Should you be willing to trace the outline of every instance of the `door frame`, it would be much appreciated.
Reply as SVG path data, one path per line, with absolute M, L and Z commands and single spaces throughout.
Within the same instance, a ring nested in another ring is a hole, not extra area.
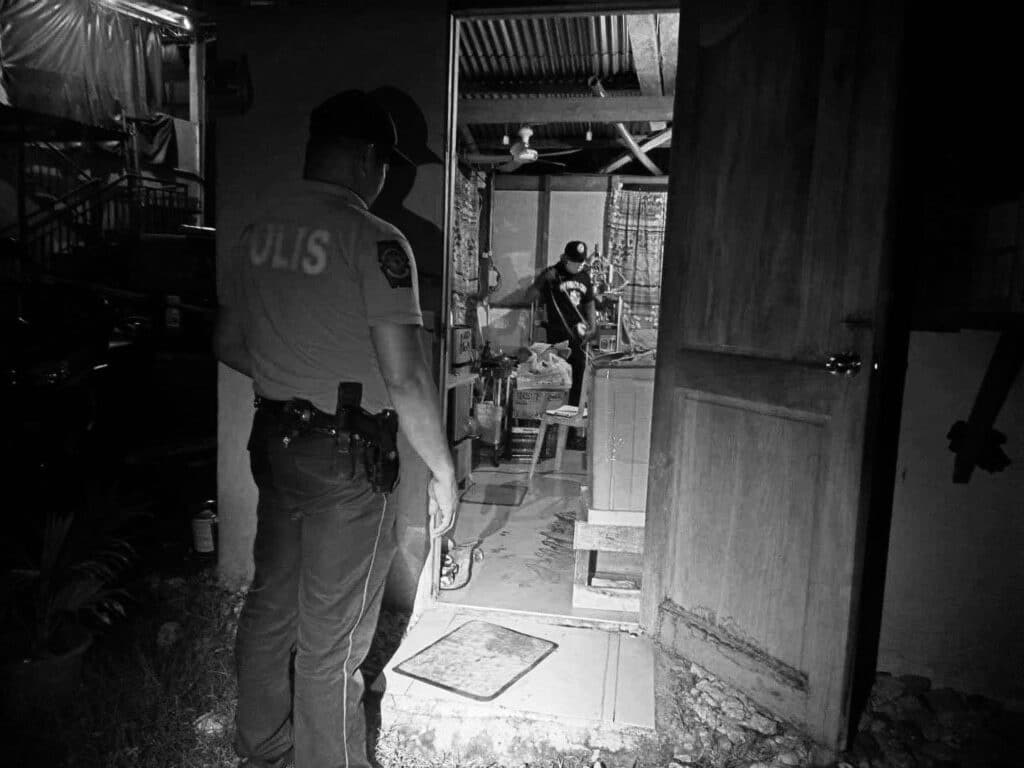
M 604 13 L 677 12 L 678 8 L 662 0 L 591 0 L 587 2 L 559 2 L 547 4 L 530 1 L 450 0 L 448 19 L 448 93 L 443 160 L 445 164 L 444 183 L 445 208 L 443 239 L 441 317 L 436 319 L 434 331 L 438 336 L 439 359 L 436 382 L 441 400 L 442 425 L 446 425 L 448 417 L 448 373 L 450 365 L 451 258 L 450 245 L 454 214 L 453 207 L 456 172 L 455 150 L 458 126 L 458 59 L 460 22 L 472 18 L 503 16 L 508 17 L 574 15 L 597 15 Z M 426 566 L 430 574 L 429 582 L 421 577 L 415 601 L 429 607 L 439 603 L 440 585 L 441 539 L 430 535 L 428 526 L 427 533 L 429 547 Z M 609 179 L 623 176 L 608 175 Z
M 696 63 L 701 45 L 714 43 L 720 31 L 733 28 L 734 21 L 745 17 L 752 4 L 746 0 L 731 2 L 705 30 L 699 25 L 698 10 L 685 3 L 677 6 L 658 0 L 593 0 L 589 2 L 560 2 L 548 5 L 531 0 L 449 0 L 449 65 L 445 163 L 445 214 L 442 315 L 438 323 L 440 353 L 438 383 L 442 399 L 442 414 L 447 419 L 447 382 L 450 359 L 449 346 L 451 279 L 450 231 L 454 218 L 452 207 L 456 168 L 455 153 L 458 119 L 458 53 L 460 22 L 471 18 L 540 16 L 615 13 L 680 12 L 679 76 L 674 97 L 674 116 L 694 115 L 697 105 Z M 860 586 L 860 597 L 855 606 L 850 653 L 856 658 L 851 665 L 853 701 L 847 713 L 854 718 L 866 698 L 876 661 L 896 459 L 895 452 L 909 327 L 905 313 L 893 310 L 887 327 L 879 328 L 876 346 L 884 370 L 870 408 L 887 416 L 876 435 L 876 452 L 864 461 L 873 482 L 863 502 L 871 506 L 867 532 L 862 531 L 858 541 L 860 569 L 853 582 Z M 880 299 L 894 305 L 894 299 L 909 282 L 907 274 L 888 274 L 891 285 L 885 286 L 887 275 L 880 276 Z M 657 601 L 641 599 L 640 626 L 648 633 L 657 623 Z M 427 606 L 439 602 L 439 568 L 432 568 Z M 893 175 L 903 151 L 898 124 L 893 146 Z M 677 129 L 674 143 L 683 144 L 692 121 L 684 119 Z M 440 539 L 430 539 L 430 561 L 440 562 Z M 669 195 L 678 198 L 683 190 L 668 176 Z M 889 197 L 893 209 L 898 203 L 898 184 Z M 684 42 L 684 29 L 691 32 Z M 894 259 L 892 269 L 900 268 Z

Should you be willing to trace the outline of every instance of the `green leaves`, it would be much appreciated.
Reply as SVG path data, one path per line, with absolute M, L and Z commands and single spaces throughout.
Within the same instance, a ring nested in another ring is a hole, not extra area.
M 75 515 L 70 512 L 49 514 L 44 522 L 37 548 L 26 548 L 24 564 L 6 571 L 4 592 L 13 599 L 12 611 L 14 620 L 25 636 L 25 644 L 35 656 L 48 654 L 65 629 L 92 622 L 109 626 L 116 618 L 125 616 L 126 591 L 111 586 L 131 562 L 135 552 L 128 542 L 102 532 L 75 526 Z

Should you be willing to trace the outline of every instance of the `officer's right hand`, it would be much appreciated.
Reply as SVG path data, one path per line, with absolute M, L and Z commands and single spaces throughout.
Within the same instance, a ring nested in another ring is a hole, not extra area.
M 448 533 L 454 525 L 458 501 L 458 489 L 454 474 L 448 479 L 433 476 L 428 486 L 428 493 L 432 506 L 432 513 L 430 521 L 431 536 L 436 537 Z

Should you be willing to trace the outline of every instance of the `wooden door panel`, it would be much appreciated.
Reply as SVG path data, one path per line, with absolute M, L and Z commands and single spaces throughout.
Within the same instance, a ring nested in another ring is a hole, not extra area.
M 823 45 L 820 34 L 823 12 L 818 3 L 776 3 L 753 18 L 728 42 L 700 52 L 702 100 L 697 129 L 701 135 L 700 155 L 695 158 L 694 215 L 691 246 L 700 252 L 686 262 L 686 281 L 708 287 L 700 300 L 685 303 L 681 320 L 684 343 L 713 344 L 764 355 L 769 352 L 785 357 L 792 353 L 790 335 L 776 332 L 798 324 L 816 298 L 814 287 L 804 279 L 812 255 L 801 250 L 802 232 L 810 185 L 818 96 L 817 81 L 807 74 L 820 70 Z M 770 16 L 771 24 L 757 24 Z
M 672 386 L 695 392 L 709 392 L 722 399 L 732 399 L 752 406 L 756 403 L 782 414 L 788 414 L 794 417 L 827 414 L 835 400 L 838 385 L 840 390 L 848 387 L 849 382 L 835 379 L 827 374 L 824 367 L 824 358 L 793 361 L 701 349 L 685 348 L 670 354 L 675 361 Z
M 659 337 L 650 463 L 642 620 L 667 645 L 718 673 L 831 748 L 840 746 L 845 736 L 868 478 L 863 470 L 874 370 L 883 339 L 890 165 L 902 8 L 886 0 L 763 0 L 735 34 L 715 46 L 699 49 L 694 35 L 683 36 L 695 13 L 683 7 L 663 283 L 664 315 Z M 832 375 L 823 365 L 831 354 L 855 352 L 864 364 L 858 376 Z
M 680 508 L 675 561 L 672 568 L 670 592 L 679 596 L 679 606 L 713 624 L 738 641 L 755 645 L 765 654 L 801 672 L 809 563 L 807 559 L 819 491 L 819 463 L 823 454 L 824 422 L 784 418 L 680 391 L 675 404 L 681 415 L 676 447 L 679 457 L 675 481 L 688 505 Z

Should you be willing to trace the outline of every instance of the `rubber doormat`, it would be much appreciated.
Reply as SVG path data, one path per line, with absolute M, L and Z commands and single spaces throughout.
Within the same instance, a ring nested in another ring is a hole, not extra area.
M 556 643 L 480 620 L 470 620 L 395 667 L 394 671 L 412 678 L 479 701 L 491 701 L 535 667 L 558 647 Z
M 499 484 L 476 483 L 466 489 L 460 498 L 461 502 L 467 502 L 487 504 L 498 506 L 520 506 L 528 490 L 526 486 L 511 483 Z

